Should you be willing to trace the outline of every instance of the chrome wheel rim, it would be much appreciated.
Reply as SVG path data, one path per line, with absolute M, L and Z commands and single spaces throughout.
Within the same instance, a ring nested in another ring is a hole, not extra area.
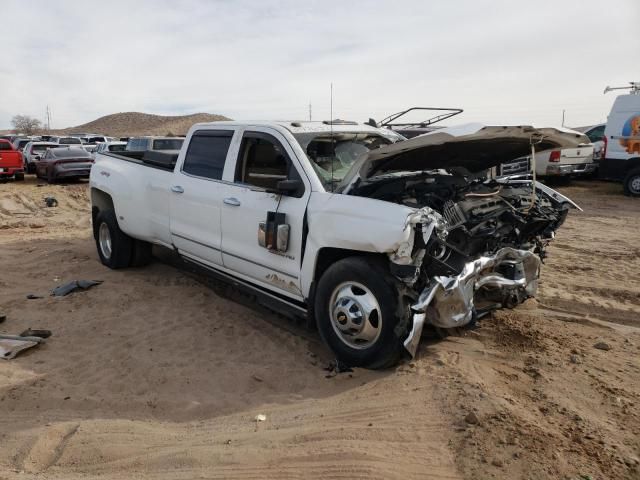
M 339 339 L 349 347 L 357 349 L 366 349 L 375 343 L 381 334 L 383 320 L 380 307 L 376 298 L 368 288 L 358 282 L 345 282 L 335 287 L 330 300 L 330 306 L 331 324 Z
M 632 193 L 636 194 L 640 194 L 640 175 L 633 176 L 629 183 L 629 187 Z
M 110 232 L 108 225 L 105 223 L 101 223 L 98 234 L 99 240 L 99 244 L 101 252 L 104 258 L 110 259 L 112 252 L 112 244 Z

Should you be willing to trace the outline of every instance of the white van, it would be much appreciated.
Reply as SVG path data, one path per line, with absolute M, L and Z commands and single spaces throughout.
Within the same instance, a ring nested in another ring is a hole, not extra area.
M 614 102 L 606 124 L 604 139 L 605 143 L 604 152 L 599 168 L 599 174 L 600 178 L 622 181 L 625 195 L 640 196 L 640 82 L 631 82 L 630 93 L 618 96 Z M 612 89 L 606 88 L 605 93 Z

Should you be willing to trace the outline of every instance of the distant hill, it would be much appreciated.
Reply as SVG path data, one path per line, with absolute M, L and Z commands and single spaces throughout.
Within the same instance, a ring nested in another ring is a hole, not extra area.
M 64 129 L 52 130 L 52 132 L 61 133 L 82 132 L 103 134 L 111 136 L 165 135 L 169 134 L 178 135 L 185 135 L 190 127 L 195 123 L 229 120 L 226 116 L 204 113 L 179 116 L 167 116 L 148 114 L 137 112 L 123 112 L 104 116 L 85 124 Z

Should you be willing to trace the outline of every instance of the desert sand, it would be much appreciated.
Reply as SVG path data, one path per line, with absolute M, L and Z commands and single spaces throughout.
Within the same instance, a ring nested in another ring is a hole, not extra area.
M 447 339 L 423 338 L 417 358 L 380 372 L 361 370 L 329 375 L 330 354 L 315 332 L 260 307 L 234 292 L 159 260 L 144 269 L 112 271 L 100 265 L 91 234 L 87 183 L 39 186 L 31 176 L 23 183 L 0 183 L 0 313 L 7 316 L 0 333 L 16 334 L 29 327 L 53 330 L 46 343 L 0 363 L 0 479 L 138 479 L 247 478 L 265 479 L 352 478 L 381 479 L 609 479 L 640 478 L 640 275 L 639 201 L 622 196 L 620 184 L 577 182 L 560 189 L 583 206 L 584 212 L 573 211 L 549 250 L 538 298 L 483 319 L 478 329 Z M 103 280 L 102 285 L 61 298 L 26 299 L 27 293 L 46 294 L 55 286 L 73 279 Z M 43 198 L 52 195 L 59 201 L 58 207 L 46 208 Z M 607 343 L 609 350 L 593 348 L 598 341 Z

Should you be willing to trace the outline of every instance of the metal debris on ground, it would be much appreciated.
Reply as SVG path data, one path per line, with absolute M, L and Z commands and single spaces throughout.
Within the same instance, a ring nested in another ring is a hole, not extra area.
M 0 335 L 0 358 L 7 360 L 14 358 L 19 352 L 38 345 L 44 342 L 44 339 L 36 336 L 28 336 Z
M 346 373 L 353 372 L 353 369 L 344 363 L 337 359 L 331 362 L 328 366 L 323 369 L 329 372 L 324 378 L 331 378 L 341 373 Z
M 53 333 L 49 330 L 45 329 L 34 329 L 28 328 L 27 330 L 23 331 L 20 335 L 20 337 L 36 337 L 44 339 L 49 338 L 52 334 Z
M 258 422 L 262 422 L 266 421 L 267 418 L 266 415 L 262 414 L 258 414 L 254 419 L 254 421 Z
M 75 280 L 59 286 L 53 289 L 51 293 L 54 296 L 65 296 L 74 291 L 80 289 L 85 290 L 102 283 L 101 279 L 98 281 L 88 280 Z
M 56 198 L 54 197 L 49 196 L 44 198 L 44 200 L 47 207 L 56 207 L 58 206 L 58 202 Z
M 34 294 L 29 294 L 25 297 L 28 299 L 40 299 L 44 298 L 43 296 Z

